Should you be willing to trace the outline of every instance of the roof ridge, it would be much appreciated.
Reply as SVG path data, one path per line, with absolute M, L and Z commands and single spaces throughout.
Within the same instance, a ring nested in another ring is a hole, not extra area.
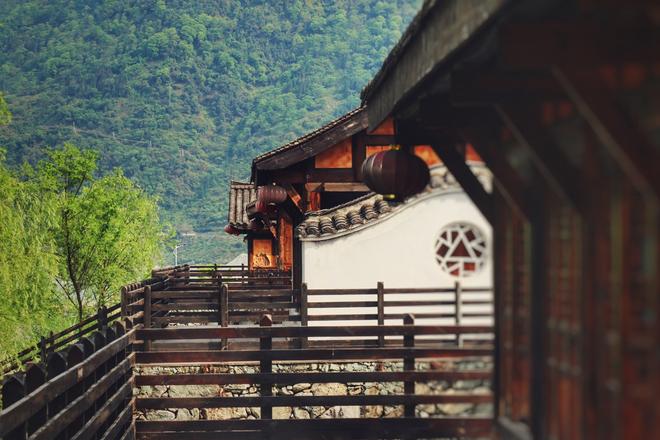
M 366 106 L 362 105 L 342 115 L 320 127 L 308 133 L 293 140 L 274 149 L 257 156 L 253 159 L 253 164 L 254 164 L 273 156 L 279 153 L 290 149 L 309 140 L 338 125 L 358 113 L 365 110 Z

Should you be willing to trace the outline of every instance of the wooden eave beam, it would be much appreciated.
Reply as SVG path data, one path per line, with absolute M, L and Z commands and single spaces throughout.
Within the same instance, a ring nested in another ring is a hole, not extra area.
M 589 124 L 595 135 L 640 191 L 653 196 L 657 202 L 660 197 L 660 152 L 650 142 L 631 119 L 616 103 L 611 91 L 595 77 L 589 79 L 576 75 L 568 68 L 554 67 L 553 72 L 558 81 L 562 86 L 584 120 Z
M 319 134 L 314 136 L 298 145 L 287 148 L 255 163 L 257 170 L 272 170 L 285 168 L 314 156 L 328 148 L 337 144 L 341 141 L 367 128 L 368 124 L 367 111 L 362 111 L 350 119 Z

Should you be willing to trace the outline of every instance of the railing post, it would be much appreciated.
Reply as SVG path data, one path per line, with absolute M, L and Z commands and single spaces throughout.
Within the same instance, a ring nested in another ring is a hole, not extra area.
M 306 283 L 302 283 L 300 291 L 300 319 L 302 327 L 308 327 L 308 289 Z M 300 338 L 300 344 L 301 348 L 307 348 L 308 343 L 306 335 Z
M 107 327 L 107 308 L 106 306 L 102 306 L 98 309 L 97 314 L 97 328 L 98 330 L 102 330 Z
M 41 363 L 45 364 L 47 356 L 47 341 L 45 337 L 41 335 L 39 343 L 39 349 L 40 353 Z
M 26 393 L 24 379 L 19 375 L 14 374 L 4 381 L 2 388 L 2 399 L 3 407 L 7 407 L 18 401 L 24 397 Z M 23 423 L 5 435 L 2 439 L 11 440 L 23 440 L 27 438 L 27 427 L 25 423 Z
M 415 359 L 413 353 L 405 353 L 403 361 L 403 371 L 415 371 Z M 410 332 L 406 332 L 403 339 L 405 349 L 406 348 L 414 348 L 414 335 L 412 327 Z M 415 395 L 415 381 L 404 381 L 404 395 Z M 415 417 L 415 403 L 404 404 L 404 417 Z M 411 314 L 405 314 L 403 321 L 404 325 L 407 326 L 414 327 L 414 316 Z
M 127 317 L 128 315 L 128 297 L 127 299 L 128 291 L 126 287 L 127 286 L 122 286 L 120 290 L 120 295 L 121 313 L 121 317 L 122 319 Z
M 455 322 L 456 326 L 460 326 L 462 323 L 462 292 L 460 282 L 456 280 L 455 285 Z M 463 344 L 461 333 L 456 333 L 456 343 L 458 347 L 461 347 Z
M 260 338 L 260 348 L 262 356 L 264 351 L 270 351 L 272 348 L 272 336 L 269 334 L 265 335 Z M 260 383 L 260 392 L 262 397 L 272 397 L 272 383 L 269 381 L 264 381 Z M 269 358 L 260 360 L 260 373 L 272 373 L 272 360 Z M 272 406 L 268 404 L 262 404 L 261 409 L 261 419 L 272 419 Z M 272 316 L 269 314 L 264 314 L 260 321 L 260 327 L 272 327 Z
M 223 327 L 229 327 L 229 297 L 228 286 L 225 284 L 221 284 L 220 295 L 219 311 L 220 315 L 219 320 L 219 325 Z M 228 341 L 227 338 L 222 338 L 222 348 L 226 349 L 228 345 Z
M 152 327 L 152 295 L 151 286 L 147 285 L 144 288 L 144 305 L 143 309 L 144 311 L 144 319 L 143 317 L 144 328 L 148 329 Z M 150 351 L 151 347 L 151 339 L 144 340 L 144 351 Z
M 379 281 L 377 284 L 377 310 L 378 318 L 377 316 L 379 326 L 383 326 L 385 324 L 384 301 L 384 283 Z M 385 347 L 385 338 L 383 334 L 378 335 L 379 347 Z

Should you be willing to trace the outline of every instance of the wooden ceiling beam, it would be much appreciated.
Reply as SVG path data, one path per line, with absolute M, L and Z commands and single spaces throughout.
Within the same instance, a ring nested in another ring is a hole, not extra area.
M 657 201 L 660 197 L 660 171 L 657 166 L 660 162 L 660 153 L 639 129 L 631 118 L 617 105 L 614 97 L 609 89 L 596 78 L 591 78 L 587 81 L 583 77 L 573 74 L 572 69 L 556 67 L 553 72 L 558 81 L 562 86 L 580 114 L 589 125 L 597 138 L 639 190 L 654 197 Z

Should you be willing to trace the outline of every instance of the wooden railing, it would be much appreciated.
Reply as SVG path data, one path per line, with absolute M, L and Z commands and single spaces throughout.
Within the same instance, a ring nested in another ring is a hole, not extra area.
M 209 397 L 180 391 L 189 397 L 137 397 L 136 409 L 146 412 L 159 409 L 230 408 L 260 407 L 260 420 L 216 420 L 136 421 L 136 430 L 138 439 L 173 438 L 181 439 L 216 438 L 376 438 L 480 437 L 490 434 L 491 420 L 486 417 L 458 417 L 424 418 L 415 410 L 418 405 L 457 403 L 492 403 L 491 393 L 416 393 L 415 383 L 432 381 L 489 380 L 491 370 L 417 370 L 416 363 L 441 359 L 483 359 L 492 356 L 492 347 L 461 347 L 442 345 L 417 338 L 460 333 L 491 333 L 492 326 L 433 326 L 415 325 L 412 315 L 404 316 L 404 325 L 376 326 L 272 326 L 272 318 L 266 314 L 258 327 L 183 327 L 137 330 L 136 338 L 145 342 L 136 346 L 136 361 L 143 369 L 153 366 L 248 364 L 259 371 L 252 373 L 178 373 L 174 375 L 146 373 L 136 377 L 136 386 L 178 385 L 198 390 L 200 385 L 250 384 L 259 390 L 257 395 L 235 397 L 225 395 Z M 394 405 L 403 407 L 403 417 L 394 419 L 376 418 L 346 418 L 329 420 L 273 419 L 272 407 L 306 407 L 367 406 L 371 405 Z M 272 386 L 305 383 L 350 383 L 403 382 L 403 393 L 382 395 L 290 395 L 274 394 Z M 291 341 L 321 337 L 357 337 L 369 338 L 396 338 L 386 347 L 326 347 L 290 348 Z M 344 362 L 372 362 L 374 371 L 329 371 L 321 365 Z M 274 365 L 287 362 L 310 363 L 319 366 L 319 372 L 278 372 Z M 380 371 L 378 365 L 384 362 L 401 362 L 401 371 Z
M 492 324 L 472 325 L 465 319 L 489 317 L 491 312 L 470 312 L 468 306 L 490 307 L 488 289 L 466 289 L 457 284 L 451 289 L 392 289 L 379 284 L 373 289 L 327 290 L 291 289 L 289 274 L 270 271 L 257 272 L 217 266 L 181 266 L 152 272 L 152 279 L 122 287 L 120 304 L 53 337 L 61 343 L 43 357 L 42 364 L 28 363 L 24 372 L 6 376 L 2 389 L 3 409 L 0 413 L 0 437 L 7 439 L 65 439 L 258 438 L 352 438 L 473 437 L 489 435 L 492 420 L 485 416 L 425 418 L 417 411 L 420 405 L 492 403 L 492 395 L 487 392 L 476 393 L 416 391 L 415 384 L 433 381 L 490 380 Z M 297 420 L 273 420 L 272 407 L 367 406 L 392 404 L 403 408 L 400 419 L 360 418 Z M 173 408 L 224 408 L 258 407 L 262 418 L 253 420 L 215 420 L 135 421 L 134 412 Z M 304 383 L 403 383 L 400 393 L 361 395 L 284 395 L 272 392 L 275 386 Z M 259 393 L 249 396 L 133 397 L 133 387 L 161 385 L 227 385 L 252 384 Z M 166 375 L 161 367 L 184 365 L 226 366 L 235 364 L 251 366 L 252 373 L 181 373 Z M 293 370 L 282 372 L 282 366 L 292 362 L 318 366 L 316 372 Z M 364 371 L 338 370 L 331 365 L 360 362 Z M 455 366 L 456 359 L 482 366 L 468 371 Z M 416 316 L 398 311 L 408 306 L 422 308 Z M 424 324 L 432 319 L 448 319 L 446 324 Z M 432 299 L 419 299 L 416 294 L 436 294 Z M 135 376 L 132 367 L 136 363 L 144 373 Z M 382 371 L 384 365 L 401 365 L 391 371 Z M 349 317 L 358 321 L 354 324 L 339 324 Z M 447 312 L 432 311 L 435 306 L 450 308 Z M 440 367 L 428 369 L 432 362 L 441 360 Z M 366 308 L 364 312 L 352 313 L 356 307 Z
M 95 438 L 108 440 L 129 438 L 133 429 L 132 415 L 133 407 L 132 396 L 133 382 L 132 365 L 134 358 L 129 349 L 136 331 L 127 327 L 123 322 L 117 321 L 112 325 L 84 337 L 78 342 L 62 350 L 50 353 L 42 364 L 29 364 L 23 373 L 12 375 L 5 379 L 2 388 L 3 409 L 0 415 L 0 437 L 6 440 L 90 439 Z
M 120 304 L 108 308 L 105 307 L 99 308 L 96 314 L 87 318 L 75 325 L 56 333 L 51 333 L 47 336 L 41 337 L 39 343 L 23 350 L 14 357 L 1 363 L 0 370 L 2 375 L 10 373 L 19 369 L 23 366 L 31 362 L 33 363 L 42 359 L 46 359 L 48 355 L 90 334 L 96 330 L 104 328 L 121 316 Z

